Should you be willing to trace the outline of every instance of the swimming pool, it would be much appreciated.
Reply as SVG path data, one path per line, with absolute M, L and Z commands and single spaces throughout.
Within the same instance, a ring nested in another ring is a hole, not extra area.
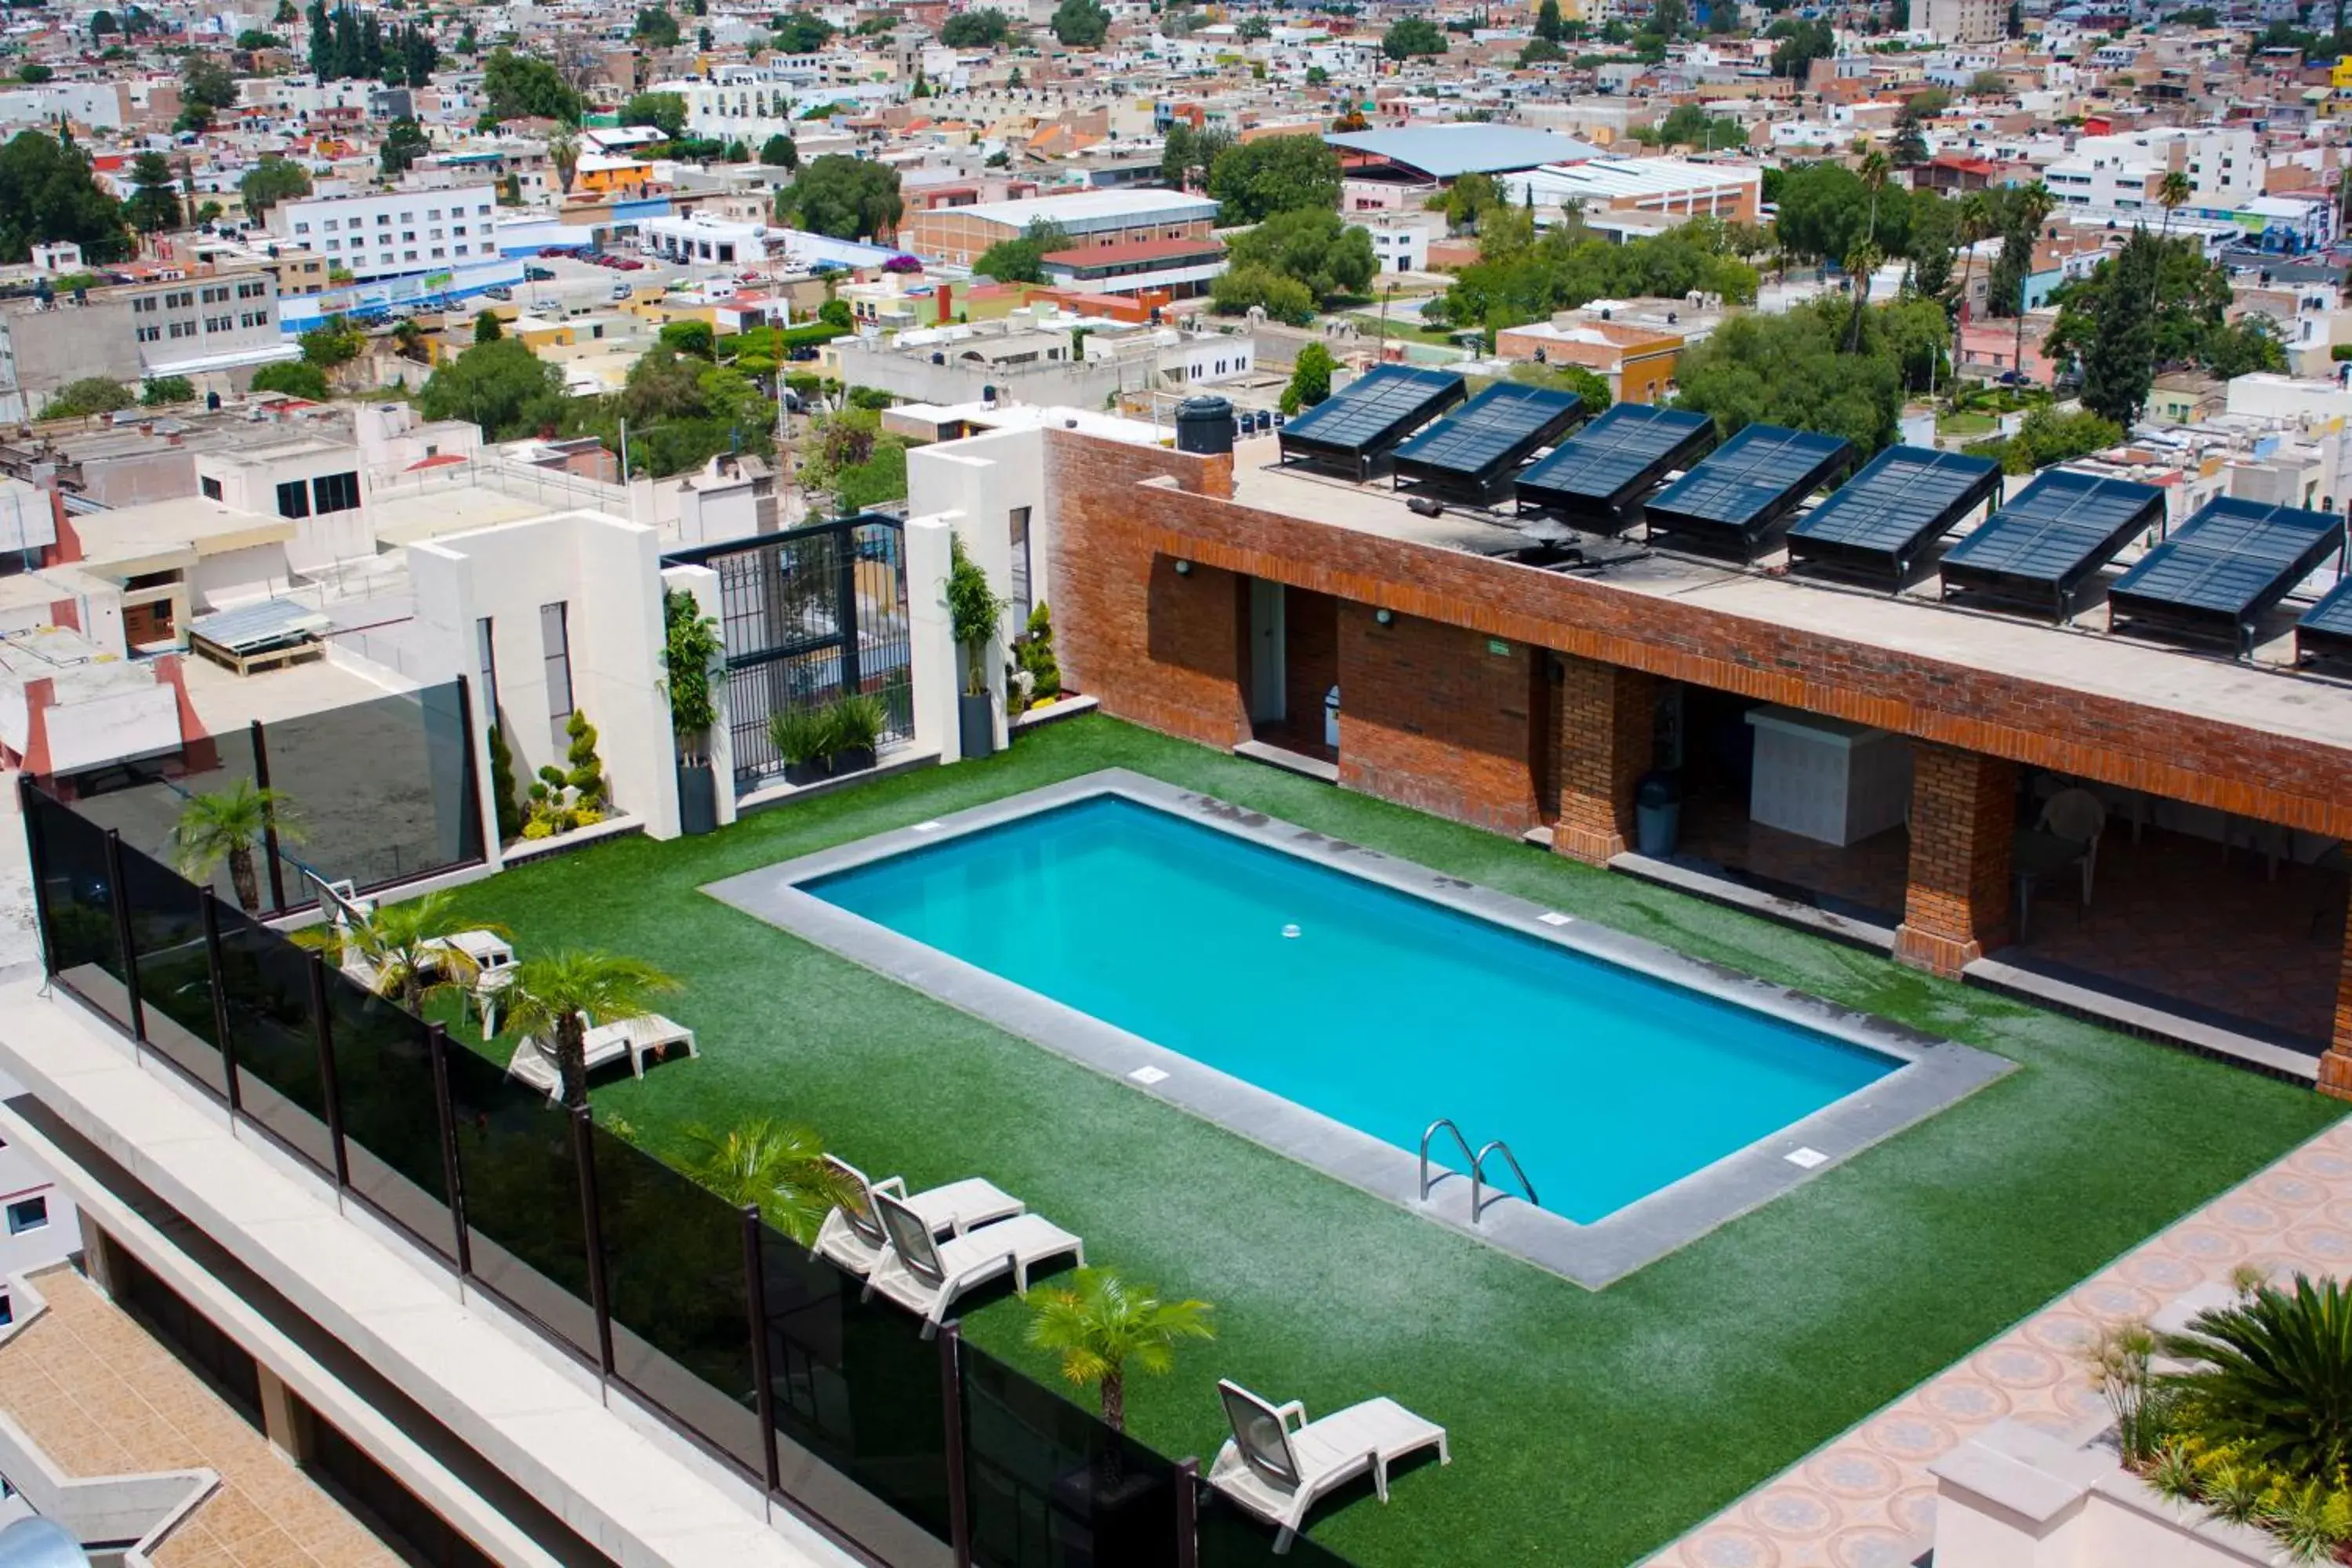
M 1474 1143 L 1506 1140 L 1546 1214 L 1488 1212 L 1481 1234 L 1561 1226 L 1592 1235 L 1646 1211 L 1647 1218 L 1601 1251 L 1633 1267 L 1985 1080 L 1998 1059 L 1719 971 L 1431 871 L 1123 773 L 1085 780 L 717 885 L 710 891 L 1398 1202 L 1418 1200 L 1416 1148 L 1433 1119 L 1451 1117 Z M 1715 1192 L 1691 1190 L 1694 1176 L 1736 1165 Z

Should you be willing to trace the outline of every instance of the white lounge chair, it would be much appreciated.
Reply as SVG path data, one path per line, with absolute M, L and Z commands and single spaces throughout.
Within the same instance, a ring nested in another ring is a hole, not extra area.
M 861 1279 L 867 1277 L 880 1261 L 890 1242 L 877 1212 L 876 1195 L 882 1193 L 901 1201 L 926 1225 L 934 1237 L 962 1234 L 968 1230 L 1024 1214 L 1025 1205 L 982 1178 L 970 1178 L 908 1195 L 902 1178 L 894 1176 L 877 1183 L 843 1160 L 827 1153 L 824 1163 L 854 1190 L 860 1201 L 834 1207 L 822 1226 L 814 1250 Z
M 1221 1379 L 1219 1389 L 1234 1436 L 1220 1448 L 1209 1481 L 1246 1509 L 1277 1526 L 1275 1552 L 1286 1552 L 1315 1501 L 1369 1470 L 1381 1503 L 1388 1501 L 1388 1467 L 1402 1457 L 1433 1445 L 1443 1464 L 1451 1464 L 1446 1431 L 1384 1396 L 1368 1400 L 1311 1423 L 1300 1401 L 1276 1406 L 1236 1384 Z
M 643 1078 L 646 1056 L 682 1043 L 688 1056 L 698 1056 L 693 1032 L 661 1016 L 648 1014 L 586 1029 L 583 1043 L 584 1071 L 591 1073 L 626 1058 L 635 1077 Z M 551 1100 L 561 1094 L 561 1077 L 552 1043 L 532 1035 L 519 1044 L 509 1063 L 509 1075 L 546 1092 Z
M 1070 1253 L 1083 1268 L 1085 1259 L 1082 1239 L 1037 1215 L 1026 1214 L 978 1227 L 944 1241 L 936 1240 L 927 1222 L 909 1206 L 886 1193 L 875 1192 L 875 1204 L 891 1244 L 867 1278 L 867 1294 L 877 1291 L 924 1318 L 923 1338 L 933 1337 L 958 1296 L 1010 1270 L 1019 1289 L 1026 1291 L 1030 1268 L 1049 1258 Z

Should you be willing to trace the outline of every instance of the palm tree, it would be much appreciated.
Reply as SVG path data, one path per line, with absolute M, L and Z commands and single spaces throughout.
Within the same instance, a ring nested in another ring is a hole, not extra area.
M 580 143 L 575 134 L 568 127 L 558 130 L 547 142 L 548 156 L 558 175 L 562 194 L 568 196 L 572 192 L 581 154 Z
M 1963 272 L 1959 296 L 1962 318 L 1965 321 L 1976 247 L 1993 231 L 1993 216 L 1990 201 L 1981 190 L 1966 195 L 1958 204 L 1957 217 L 1958 235 L 1963 249 Z
M 1115 1431 L 1124 1431 L 1125 1379 L 1129 1365 L 1150 1374 L 1164 1374 L 1172 1368 L 1176 1345 L 1183 1339 L 1213 1339 L 1210 1304 L 1199 1300 L 1162 1301 L 1150 1285 L 1128 1283 L 1108 1269 L 1080 1268 L 1066 1288 L 1034 1288 L 1025 1298 L 1034 1311 L 1025 1335 L 1030 1345 L 1060 1353 L 1062 1375 L 1075 1386 L 1099 1385 L 1103 1420 Z
M 2168 228 L 2175 211 L 2189 201 L 2193 194 L 2189 178 L 2179 170 L 2174 169 L 2165 174 L 2158 184 L 2158 200 L 2166 211 L 2158 237 L 2168 238 Z
M 2327 1479 L 2333 1485 L 2352 1458 L 2352 1296 L 2339 1280 L 2296 1276 L 2291 1292 L 2265 1285 L 2235 1303 L 2200 1313 L 2183 1334 L 2166 1337 L 2165 1353 L 2198 1365 L 2164 1381 L 2185 1394 L 2197 1435 L 2213 1444 L 2242 1444 L 2246 1458 L 2284 1472 L 2290 1479 Z
M 2042 225 L 2057 203 L 2046 185 L 2038 180 L 2020 190 L 2013 198 L 2016 226 L 2011 232 L 2012 237 L 2021 237 L 2029 253 L 2019 273 L 2019 294 L 2016 302 L 2015 348 L 2012 366 L 2022 383 L 2022 350 L 2026 313 L 2024 292 L 2032 265 L 2031 253 Z
M 397 903 L 381 905 L 362 921 L 344 928 L 323 924 L 296 933 L 295 941 L 304 946 L 347 954 L 354 948 L 375 975 L 373 988 L 378 994 L 397 1000 L 408 1012 L 420 1016 L 425 997 L 439 991 L 472 989 L 481 972 L 476 960 L 446 940 L 464 929 L 505 935 L 503 927 L 456 916 L 456 895 L 439 890 Z
M 831 1208 L 860 1201 L 858 1186 L 824 1162 L 821 1139 L 808 1128 L 762 1117 L 719 1133 L 699 1126 L 688 1130 L 689 1151 L 683 1166 L 684 1173 L 735 1206 L 755 1205 L 780 1230 L 803 1244 L 811 1243 Z
M 509 1027 L 520 1036 L 551 1039 L 564 1105 L 576 1109 L 587 1103 L 584 1039 L 591 1019 L 616 1021 L 645 1014 L 653 996 L 679 988 L 677 981 L 655 966 L 629 957 L 567 951 L 518 963 L 505 994 Z
M 278 791 L 256 786 L 250 780 L 240 780 L 232 790 L 189 795 L 184 803 L 171 838 L 175 867 L 193 881 L 205 881 L 226 860 L 238 906 L 248 914 L 260 912 L 261 901 L 254 856 L 255 846 L 264 843 L 273 825 L 280 842 L 299 843 L 302 835 L 291 814 L 289 800 Z
M 1849 249 L 1843 263 L 1853 289 L 1853 300 L 1845 353 L 1856 353 L 1874 275 L 1884 258 L 1878 247 L 1867 238 L 1857 243 Z
M 1864 240 L 1874 241 L 1875 221 L 1880 194 L 1888 182 L 1892 173 L 1892 163 L 1885 153 L 1874 147 L 1862 157 L 1858 169 L 1860 178 L 1871 195 Z

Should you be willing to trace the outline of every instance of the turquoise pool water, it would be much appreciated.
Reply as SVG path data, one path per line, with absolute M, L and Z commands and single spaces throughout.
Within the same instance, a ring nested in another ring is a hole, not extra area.
M 1433 1118 L 1452 1116 L 1474 1142 L 1506 1139 L 1549 1210 L 1583 1223 L 1601 1218 L 1896 1069 L 1898 1060 L 1118 796 L 1102 795 L 803 883 L 805 892 L 1411 1152 Z

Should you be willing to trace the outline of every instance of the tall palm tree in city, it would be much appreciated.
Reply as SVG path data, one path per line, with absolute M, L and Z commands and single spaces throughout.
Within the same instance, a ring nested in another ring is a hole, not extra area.
M 2026 313 L 2025 291 L 2032 266 L 2031 255 L 2044 223 L 2056 205 L 2056 199 L 2045 184 L 2038 180 L 2018 191 L 2012 197 L 2015 224 L 2010 237 L 2021 238 L 2029 253 L 2018 273 L 2018 297 L 2014 303 L 2016 322 L 2013 368 L 2022 381 L 2022 356 Z
M 562 193 L 568 196 L 572 189 L 581 154 L 580 141 L 569 127 L 563 127 L 550 137 L 546 144 L 548 157 L 558 176 Z
M 1856 353 L 1874 272 L 1884 260 L 1884 255 L 1872 240 L 1864 239 L 1854 243 L 1843 260 L 1854 294 L 1845 350 L 1849 353 Z
M 242 779 L 230 790 L 190 795 L 184 803 L 172 834 L 172 852 L 176 868 L 193 881 L 204 882 L 226 860 L 237 904 L 247 913 L 258 913 L 261 904 L 255 853 L 274 826 L 279 842 L 300 842 L 301 834 L 284 795 Z
M 1963 270 L 1958 298 L 1962 323 L 1966 322 L 1976 247 L 1994 231 L 1994 219 L 1991 205 L 1985 193 L 1980 190 L 1969 193 L 1958 203 L 1957 216 L 1958 237 L 1963 252 Z
M 2193 193 L 2189 178 L 2181 170 L 2174 169 L 2167 173 L 2159 182 L 2157 199 L 2165 211 L 2159 235 L 2160 239 L 2168 239 L 2168 231 L 2175 211 L 2191 198 Z
M 1874 242 L 1875 223 L 1880 195 L 1891 177 L 1893 167 L 1891 161 L 1884 152 L 1874 147 L 1863 155 L 1857 172 L 1870 196 L 1865 240 Z
M 482 931 L 503 936 L 502 927 L 458 916 L 455 893 L 437 891 L 403 901 L 380 905 L 363 918 L 346 925 L 320 924 L 294 934 L 299 944 L 331 952 L 347 965 L 354 957 L 373 978 L 372 987 L 378 994 L 396 1000 L 411 1013 L 420 1015 L 425 999 L 433 993 L 470 989 L 479 980 L 480 967 L 471 956 L 447 941 L 461 931 Z
M 543 1039 L 552 1046 L 563 1103 L 572 1109 L 587 1104 L 585 1037 L 591 1019 L 605 1024 L 646 1014 L 656 994 L 678 989 L 677 982 L 658 968 L 635 958 L 579 952 L 562 952 L 518 963 L 505 994 L 509 1028 L 523 1037 Z

